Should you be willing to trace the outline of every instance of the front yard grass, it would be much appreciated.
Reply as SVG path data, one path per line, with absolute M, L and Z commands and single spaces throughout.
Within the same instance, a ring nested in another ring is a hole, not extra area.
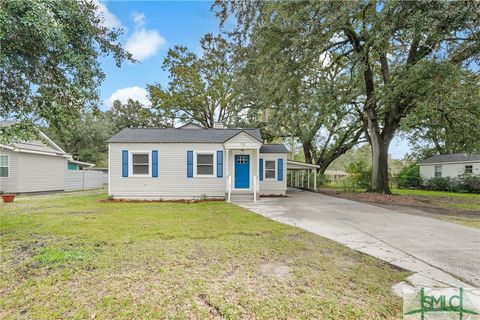
M 300 229 L 274 222 L 237 206 L 221 202 L 197 203 L 100 203 L 105 194 L 18 197 L 13 204 L 1 204 L 0 238 L 1 242 L 0 277 L 0 319 L 185 319 L 214 318 L 236 319 L 241 318 L 287 319 L 304 318 L 339 319 L 400 319 L 402 303 L 391 291 L 391 286 L 407 277 L 407 273 L 371 257 L 358 253 L 338 244 Z

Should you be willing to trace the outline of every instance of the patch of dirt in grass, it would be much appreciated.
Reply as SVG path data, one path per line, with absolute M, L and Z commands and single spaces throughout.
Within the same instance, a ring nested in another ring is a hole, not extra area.
M 210 314 L 213 319 L 222 319 L 224 318 L 219 307 L 215 305 L 210 302 L 205 294 L 200 294 L 196 296 L 195 300 L 198 305 L 208 310 Z
M 45 247 L 45 242 L 37 240 L 28 243 L 24 243 L 20 245 L 13 250 L 13 259 L 12 261 L 14 265 L 19 265 L 37 255 L 37 253 Z
M 284 264 L 280 263 L 276 262 L 278 263 L 267 263 L 259 265 L 257 269 L 257 274 L 263 276 L 271 278 L 275 278 L 280 280 L 284 280 L 289 278 L 290 276 L 290 267 Z

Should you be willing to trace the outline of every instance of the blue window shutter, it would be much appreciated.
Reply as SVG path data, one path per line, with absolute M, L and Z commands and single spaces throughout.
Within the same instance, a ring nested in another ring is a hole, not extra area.
M 122 177 L 128 177 L 128 150 L 122 150 Z
M 264 173 L 263 174 L 264 169 L 264 165 L 263 160 L 261 157 L 259 160 L 259 176 L 260 174 L 259 180 L 262 181 L 263 181 Z
M 193 176 L 193 151 L 187 151 L 187 176 L 188 178 L 192 178 Z
M 279 181 L 283 181 L 283 159 L 281 158 L 278 159 L 277 174 L 277 180 Z
M 152 177 L 158 177 L 158 150 L 152 150 Z
M 223 176 L 223 151 L 217 151 L 217 177 L 222 178 Z

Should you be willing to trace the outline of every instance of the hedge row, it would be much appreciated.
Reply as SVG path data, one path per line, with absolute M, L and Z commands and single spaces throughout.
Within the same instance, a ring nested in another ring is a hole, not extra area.
M 480 193 L 480 175 L 469 175 L 467 174 L 452 178 L 448 177 L 435 177 L 424 181 L 424 185 L 426 189 L 438 191 L 464 192 L 467 193 Z

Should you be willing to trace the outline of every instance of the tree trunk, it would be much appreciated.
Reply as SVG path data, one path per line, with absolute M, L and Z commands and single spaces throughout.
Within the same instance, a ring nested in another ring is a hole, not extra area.
M 388 184 L 388 152 L 391 139 L 387 139 L 383 138 L 381 134 L 375 133 L 370 133 L 370 141 L 372 152 L 372 171 L 371 184 L 368 190 L 369 192 L 373 192 L 387 194 L 392 194 Z
M 312 164 L 314 159 L 313 151 L 313 147 L 311 142 L 307 141 L 308 142 L 303 142 L 302 140 L 302 146 L 304 154 L 305 162 L 309 164 Z

